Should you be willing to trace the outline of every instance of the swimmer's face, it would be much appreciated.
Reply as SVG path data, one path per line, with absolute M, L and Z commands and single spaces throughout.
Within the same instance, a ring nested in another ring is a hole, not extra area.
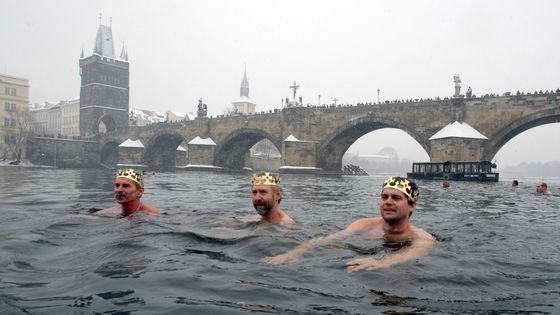
M 381 215 L 385 221 L 389 223 L 398 222 L 406 218 L 408 218 L 414 209 L 416 204 L 410 205 L 405 195 L 400 191 L 396 189 L 390 188 L 386 188 L 382 190 L 380 201 L 380 211 Z
M 282 194 L 282 190 L 278 188 L 274 189 L 269 185 L 255 185 L 252 189 L 252 201 L 255 208 L 258 214 L 262 216 L 267 216 L 270 212 L 279 202 Z
M 129 179 L 125 178 L 116 178 L 114 186 L 114 191 L 115 199 L 117 203 L 122 204 L 138 199 L 142 196 L 144 188 L 138 188 L 135 182 Z
M 545 192 L 547 188 L 545 186 L 543 182 L 538 182 L 536 185 L 536 192 L 540 193 L 544 193 Z

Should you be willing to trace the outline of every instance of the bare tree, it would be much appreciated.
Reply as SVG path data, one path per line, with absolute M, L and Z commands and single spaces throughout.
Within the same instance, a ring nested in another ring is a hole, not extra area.
M 10 118 L 13 122 L 15 119 L 15 125 L 10 127 L 7 133 L 7 140 L 9 139 L 7 146 L 7 153 L 11 153 L 12 157 L 17 161 L 15 161 L 18 165 L 20 161 L 21 162 L 23 151 L 29 131 L 29 115 L 28 111 L 24 110 L 18 110 L 11 113 Z

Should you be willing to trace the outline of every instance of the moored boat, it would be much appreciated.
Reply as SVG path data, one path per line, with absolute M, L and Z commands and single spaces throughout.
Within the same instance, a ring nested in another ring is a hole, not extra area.
M 461 161 L 457 162 L 449 161 L 444 162 L 425 162 L 413 163 L 412 172 L 407 173 L 407 176 L 412 179 L 444 180 L 444 179 L 462 181 L 497 182 L 499 181 L 499 173 L 493 171 L 496 167 L 496 165 L 488 161 L 479 161 L 469 162 Z

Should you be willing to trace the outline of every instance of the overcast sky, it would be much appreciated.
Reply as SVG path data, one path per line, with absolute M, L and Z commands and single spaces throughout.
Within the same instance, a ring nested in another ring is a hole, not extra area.
M 111 17 L 117 55 L 126 44 L 130 65 L 130 107 L 163 111 L 195 112 L 198 98 L 203 98 L 210 115 L 222 114 L 237 99 L 245 64 L 250 86 L 250 96 L 259 111 L 281 107 L 281 99 L 291 95 L 290 85 L 297 80 L 304 103 L 317 104 L 319 94 L 323 103 L 330 103 L 335 97 L 342 103 L 377 101 L 377 88 L 382 100 L 449 96 L 453 94 L 453 75 L 460 74 L 464 91 L 471 85 L 474 94 L 560 89 L 560 17 L 560 1 L 355 1 L 255 0 L 147 1 L 3 0 L 0 4 L 0 72 L 30 79 L 30 102 L 57 101 L 79 97 L 80 80 L 78 63 L 82 47 L 86 56 L 91 55 L 99 23 L 108 25 Z M 560 123 L 534 128 L 511 140 L 496 156 L 502 166 L 528 161 L 560 160 Z M 373 132 L 356 142 L 350 150 L 373 155 L 386 145 L 394 146 L 401 156 L 414 160 L 427 160 L 427 155 L 413 139 L 397 129 Z M 395 145 L 396 137 L 403 145 Z

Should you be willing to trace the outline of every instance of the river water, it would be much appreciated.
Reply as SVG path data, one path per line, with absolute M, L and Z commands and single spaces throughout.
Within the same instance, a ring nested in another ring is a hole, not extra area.
M 560 314 L 560 180 L 549 181 L 553 196 L 535 194 L 534 179 L 521 179 L 520 188 L 512 189 L 508 180 L 497 183 L 472 183 L 452 182 L 450 189 L 443 189 L 440 182 L 419 181 L 420 197 L 417 210 L 411 218 L 412 224 L 424 228 L 436 236 L 438 243 L 428 256 L 387 269 L 352 273 L 345 272 L 345 263 L 358 257 L 381 255 L 388 250 L 376 242 L 353 239 L 317 248 L 298 261 L 277 267 L 261 263 L 263 257 L 283 252 L 303 241 L 342 229 L 358 218 L 378 215 L 377 204 L 381 183 L 387 175 L 356 177 L 332 177 L 297 175 L 283 175 L 284 196 L 281 205 L 298 223 L 292 227 L 240 223 L 254 213 L 250 199 L 249 174 L 229 174 L 205 172 L 152 173 L 146 177 L 146 191 L 142 200 L 164 211 L 161 216 L 90 220 L 77 217 L 112 205 L 113 172 L 101 170 L 72 170 L 37 168 L 0 167 L 0 313 L 5 314 L 418 314 Z M 216 219 L 235 225 L 238 230 L 227 230 L 213 224 Z

